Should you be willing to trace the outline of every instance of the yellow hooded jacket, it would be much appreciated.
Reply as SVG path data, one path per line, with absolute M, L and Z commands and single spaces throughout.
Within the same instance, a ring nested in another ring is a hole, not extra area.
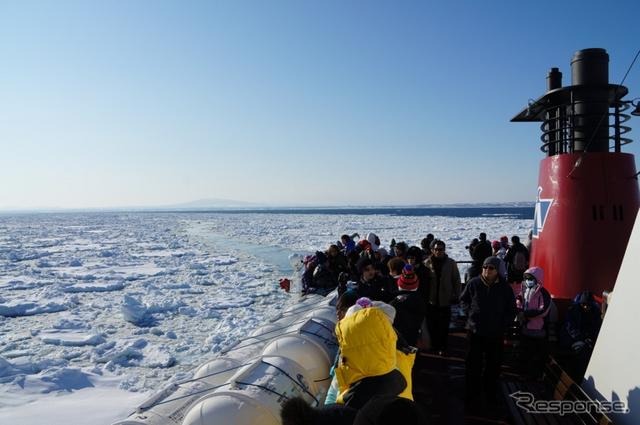
M 397 335 L 385 313 L 379 308 L 371 307 L 362 309 L 339 321 L 336 327 L 336 334 L 340 347 L 340 356 L 338 365 L 335 371 L 339 389 L 338 403 L 342 402 L 342 398 L 352 384 L 364 378 L 383 375 L 391 372 L 397 367 L 396 350 Z M 411 381 L 411 365 L 408 369 L 408 378 L 406 372 L 406 365 L 400 368 L 407 382 Z M 411 400 L 410 385 L 408 385 L 409 393 L 405 390 L 400 395 Z

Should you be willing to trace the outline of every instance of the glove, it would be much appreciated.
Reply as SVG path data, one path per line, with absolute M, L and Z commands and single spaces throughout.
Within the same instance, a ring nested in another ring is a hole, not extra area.
M 578 342 L 573 343 L 571 347 L 573 351 L 577 352 L 581 351 L 586 347 L 586 343 L 583 341 L 576 341 Z

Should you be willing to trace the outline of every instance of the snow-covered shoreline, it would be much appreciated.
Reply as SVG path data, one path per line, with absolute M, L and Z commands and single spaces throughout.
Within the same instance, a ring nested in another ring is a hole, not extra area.
M 40 420 L 29 416 L 29 405 L 51 410 L 53 423 L 73 423 L 56 416 L 72 398 L 82 398 L 83 409 L 105 409 L 105 424 L 123 416 L 101 401 L 100 391 L 110 391 L 112 399 L 122 397 L 117 406 L 133 408 L 147 393 L 189 376 L 192 369 L 238 341 L 294 301 L 295 295 L 287 295 L 278 288 L 277 279 L 290 271 L 282 257 L 291 252 L 312 252 L 336 241 L 342 233 L 375 231 L 386 246 L 392 237 L 415 245 L 429 232 L 446 240 L 452 258 L 466 260 L 465 244 L 483 230 L 494 240 L 503 234 L 525 236 L 532 221 L 497 217 L 462 218 L 444 217 L 403 217 L 386 215 L 194 214 L 107 213 L 103 214 L 53 214 L 0 216 L 0 411 L 0 418 L 10 418 L 12 423 L 36 424 Z

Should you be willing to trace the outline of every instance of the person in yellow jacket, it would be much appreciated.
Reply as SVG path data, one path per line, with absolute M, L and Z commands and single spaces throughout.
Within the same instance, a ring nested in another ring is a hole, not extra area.
M 415 351 L 409 349 L 397 350 L 398 336 L 392 325 L 395 312 L 393 307 L 381 302 L 373 302 L 366 298 L 361 298 L 347 312 L 344 318 L 336 324 L 336 334 L 340 348 L 338 364 L 335 370 L 339 394 L 336 402 L 359 409 L 374 395 L 390 395 L 412 399 L 411 388 L 411 371 L 415 358 Z

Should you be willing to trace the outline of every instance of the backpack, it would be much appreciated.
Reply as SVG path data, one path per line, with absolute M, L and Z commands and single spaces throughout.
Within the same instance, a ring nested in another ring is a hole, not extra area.
M 516 271 L 520 272 L 524 272 L 527 268 L 527 261 L 525 256 L 523 252 L 521 251 L 517 251 L 514 256 L 513 261 L 513 269 Z

